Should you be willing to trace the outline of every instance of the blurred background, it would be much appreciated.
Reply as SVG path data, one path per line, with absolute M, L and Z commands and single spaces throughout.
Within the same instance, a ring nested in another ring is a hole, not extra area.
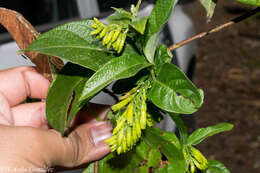
M 196 65 L 194 77 L 195 84 L 203 89 L 205 93 L 205 99 L 204 104 L 200 110 L 196 113 L 196 127 L 203 127 L 222 122 L 228 122 L 234 124 L 234 128 L 232 131 L 211 137 L 198 146 L 207 157 L 223 161 L 232 173 L 260 173 L 260 13 L 258 15 L 215 34 L 209 36 L 198 41 L 198 48 L 196 54 Z M 208 29 L 240 15 L 254 8 L 254 7 L 242 5 L 232 0 L 226 1 L 219 1 L 213 18 L 210 23 L 206 23 L 205 13 L 204 10 L 197 1 L 184 5 L 183 9 L 192 19 L 197 33 Z
M 221 161 L 234 173 L 260 173 L 260 13 L 258 15 L 215 34 L 211 35 L 174 52 L 179 64 L 182 68 L 193 80 L 198 87 L 203 89 L 205 93 L 205 101 L 203 106 L 195 115 L 195 124 L 193 119 L 190 125 L 191 129 L 213 125 L 223 122 L 228 122 L 236 125 L 232 131 L 214 136 L 205 141 L 199 145 L 200 150 L 209 158 L 213 158 Z M 134 0 L 93 0 L 18 0 L 0 0 L 0 7 L 9 8 L 21 12 L 36 28 L 39 32 L 44 32 L 62 23 L 83 18 L 89 18 L 97 15 L 101 18 L 111 14 L 110 6 L 121 7 L 129 7 L 131 3 L 137 2 Z M 206 15 L 204 10 L 198 0 L 180 0 L 181 4 L 176 9 L 176 13 L 171 20 L 177 21 L 169 24 L 164 32 L 163 42 L 169 45 L 182 40 L 196 33 L 202 32 L 243 14 L 253 9 L 253 7 L 239 4 L 233 0 L 225 1 L 219 1 L 215 14 L 211 22 L 207 23 Z M 20 63 L 20 64 L 32 65 L 17 55 L 15 45 L 10 36 L 3 27 L 0 26 L 0 69 L 15 66 Z M 13 63 L 11 56 L 18 57 Z M 143 2 L 147 4 L 154 2 L 153 0 Z M 92 6 L 87 11 L 84 7 Z M 188 60 L 183 62 L 184 58 Z

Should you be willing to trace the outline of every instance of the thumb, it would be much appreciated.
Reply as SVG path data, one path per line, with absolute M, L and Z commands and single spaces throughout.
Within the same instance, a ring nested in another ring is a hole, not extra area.
M 48 150 L 51 151 L 47 153 L 50 155 L 46 157 L 49 166 L 58 166 L 73 167 L 78 166 L 84 163 L 88 163 L 92 161 L 97 160 L 103 157 L 111 151 L 104 141 L 112 136 L 112 125 L 107 122 L 103 121 L 104 122 L 97 122 L 87 123 L 80 126 L 75 129 L 69 136 L 64 138 L 59 134 L 55 131 L 51 130 L 49 131 L 55 136 L 48 136 L 47 134 L 45 141 L 52 141 L 52 150 Z M 56 140 L 49 139 L 54 137 Z

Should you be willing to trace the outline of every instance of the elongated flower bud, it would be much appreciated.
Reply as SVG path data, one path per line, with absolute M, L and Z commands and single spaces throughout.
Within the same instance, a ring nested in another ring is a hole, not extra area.
M 108 30 L 108 27 L 106 25 L 102 31 L 99 36 L 101 37 L 99 38 L 103 38 L 106 34 Z
M 112 106 L 112 110 L 115 112 L 121 109 L 127 105 L 135 96 L 135 94 L 134 94 L 130 96 L 124 100 Z
M 97 28 L 97 29 L 91 32 L 90 35 L 95 35 L 99 34 L 102 30 L 104 28 Z
M 121 27 L 117 29 L 114 34 L 112 38 L 112 42 L 116 41 L 116 40 L 121 32 L 122 28 L 122 26 L 119 26 Z
M 132 137 L 131 132 L 132 134 L 131 127 L 128 127 L 127 130 L 126 138 L 127 140 L 127 145 L 128 147 L 132 147 L 132 140 L 131 135 Z
M 204 157 L 200 151 L 193 147 L 191 147 L 191 154 L 194 159 L 198 162 L 197 164 L 195 163 L 198 168 L 202 170 L 206 169 L 207 167 L 208 162 L 206 158 Z
M 132 125 L 133 123 L 133 114 L 134 114 L 133 110 L 134 108 L 133 103 L 130 103 L 128 107 L 127 108 L 127 120 L 128 124 Z
M 120 42 L 118 52 L 119 54 L 121 52 L 124 46 L 124 45 L 126 38 L 126 34 L 124 33 L 122 33 L 122 35 L 120 39 Z

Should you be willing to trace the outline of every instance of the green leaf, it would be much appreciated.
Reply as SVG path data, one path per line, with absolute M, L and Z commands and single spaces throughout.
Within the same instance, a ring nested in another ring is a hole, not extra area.
M 129 152 L 124 154 L 118 155 L 117 155 L 113 153 L 110 154 L 103 159 L 99 161 L 98 168 L 98 172 L 101 173 L 128 173 L 139 172 L 138 169 L 139 165 L 147 158 L 150 148 L 148 144 L 146 142 L 142 141 L 136 146 L 136 148 Z
M 157 151 L 159 150 L 153 149 L 149 152 L 147 164 L 148 168 L 150 167 L 157 168 L 159 165 L 161 160 L 161 156 L 162 157 L 160 152 Z
M 198 108 L 202 105 L 203 101 L 203 91 L 196 88 L 193 84 L 177 66 L 170 64 L 164 64 L 161 68 L 158 76 L 153 83 L 152 87 L 148 93 L 148 98 L 151 99 L 154 104 L 158 107 L 168 112 L 178 113 L 183 114 L 191 114 L 198 110 Z
M 146 24 L 148 19 L 148 17 L 144 17 L 140 18 L 134 17 L 136 18 L 133 18 L 131 23 L 130 24 L 135 30 L 142 34 L 144 34 L 146 28 Z
M 145 59 L 145 58 L 137 54 L 125 54 L 120 57 L 113 59 L 106 64 L 100 69 L 86 82 L 84 90 L 80 98 L 80 101 L 87 100 L 97 93 L 109 84 L 114 81 L 121 79 L 128 78 L 135 75 L 138 72 L 142 69 L 147 67 L 151 65 Z
M 100 68 L 113 57 L 100 43 L 94 40 L 90 33 L 93 30 L 91 26 L 92 22 L 91 20 L 83 20 L 62 25 L 43 34 L 38 38 L 30 45 L 26 49 L 25 51 L 29 51 L 38 52 L 42 54 L 54 56 L 82 66 L 90 69 L 94 71 L 98 70 Z
M 154 56 L 157 45 L 159 41 L 160 36 L 160 32 L 153 34 L 149 39 L 146 44 L 144 50 L 143 50 L 145 55 L 147 59 L 150 63 L 154 63 Z
M 179 0 L 157 0 L 155 5 L 149 17 L 148 22 L 148 33 L 149 37 L 156 33 L 160 31 L 167 22 L 172 13 L 172 10 L 178 1 Z
M 162 132 L 156 128 L 149 128 L 145 130 L 144 135 L 144 139 L 148 141 L 146 142 L 153 148 L 155 148 L 164 155 L 167 159 L 169 163 L 168 166 L 168 172 L 173 173 L 185 173 L 186 168 L 186 164 L 181 149 L 179 149 L 172 144 L 171 140 L 166 140 L 166 138 L 164 137 L 162 137 Z
M 156 74 L 158 75 L 160 69 L 162 65 L 164 65 L 166 63 L 171 63 L 171 60 L 173 56 L 172 53 L 171 53 L 166 45 L 160 45 L 157 49 L 154 57 L 154 61 L 156 69 Z
M 212 18 L 214 13 L 215 8 L 218 1 L 219 0 L 200 0 L 200 2 L 205 9 L 207 13 L 207 18 Z
M 237 1 L 242 3 L 256 6 L 260 6 L 260 0 L 237 0 Z
M 226 131 L 230 131 L 233 127 L 233 125 L 228 123 L 220 123 L 220 124 L 213 126 L 212 126 L 205 128 L 201 128 L 196 130 L 189 136 L 187 141 L 187 145 L 196 145 L 198 144 L 208 137 Z
M 92 75 L 92 71 L 89 70 L 77 65 L 69 63 L 67 63 L 58 75 L 55 81 L 52 83 L 50 88 L 48 92 L 46 103 L 46 112 L 48 121 L 51 126 L 63 134 L 67 129 L 70 123 L 71 122 L 67 122 L 68 117 L 68 110 L 71 103 L 74 90 L 81 81 L 88 78 Z
M 179 0 L 157 0 L 155 5 L 148 19 L 147 28 L 147 35 L 145 39 L 146 41 L 146 43 L 143 49 L 145 55 L 149 62 L 152 63 L 154 62 L 153 58 L 154 58 L 155 51 L 158 43 L 159 42 L 160 32 L 165 24 L 166 24 L 168 20 L 171 15 L 173 7 L 175 6 L 178 1 Z
M 216 160 L 208 160 L 208 168 L 203 172 L 206 173 L 230 173 L 230 172 L 225 166 L 225 165 L 220 162 Z

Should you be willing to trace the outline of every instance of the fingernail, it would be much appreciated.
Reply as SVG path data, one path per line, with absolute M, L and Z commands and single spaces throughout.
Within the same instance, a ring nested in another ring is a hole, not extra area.
M 98 144 L 104 143 L 105 140 L 110 138 L 112 135 L 112 127 L 109 123 L 105 122 L 98 122 L 94 124 L 96 125 L 91 128 L 91 132 L 92 138 L 95 144 L 96 145 L 100 145 Z

